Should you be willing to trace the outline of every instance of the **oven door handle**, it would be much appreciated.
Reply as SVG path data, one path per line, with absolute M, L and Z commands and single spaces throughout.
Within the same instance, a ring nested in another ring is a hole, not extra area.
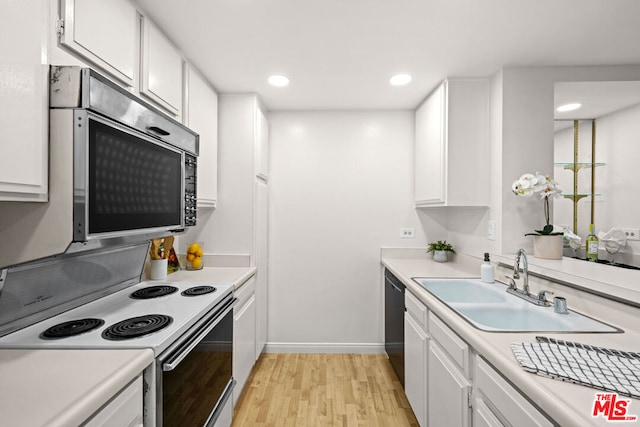
M 237 302 L 237 298 L 233 298 L 223 310 L 222 313 L 216 313 L 215 319 L 187 343 L 185 348 L 162 364 L 162 369 L 166 372 L 171 371 L 176 368 L 193 349 L 214 329 L 227 314 L 232 311 Z

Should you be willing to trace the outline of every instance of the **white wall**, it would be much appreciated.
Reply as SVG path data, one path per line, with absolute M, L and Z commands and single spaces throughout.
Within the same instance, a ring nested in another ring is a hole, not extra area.
M 434 219 L 416 212 L 413 201 L 414 112 L 410 111 L 376 112 L 333 112 L 277 112 L 269 114 L 271 153 L 269 248 L 269 348 L 278 351 L 357 351 L 380 348 L 383 338 L 383 305 L 379 258 L 380 247 L 426 247 L 427 235 L 446 239 L 446 215 L 435 214 Z M 416 239 L 399 239 L 400 226 L 416 228 Z M 322 343 L 336 344 L 323 348 Z

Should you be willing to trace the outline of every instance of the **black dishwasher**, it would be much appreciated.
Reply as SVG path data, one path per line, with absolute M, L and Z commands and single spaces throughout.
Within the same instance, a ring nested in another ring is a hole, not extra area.
M 404 297 L 405 285 L 388 270 L 385 268 L 385 349 L 391 363 L 401 383 L 404 388 L 404 322 L 405 302 Z

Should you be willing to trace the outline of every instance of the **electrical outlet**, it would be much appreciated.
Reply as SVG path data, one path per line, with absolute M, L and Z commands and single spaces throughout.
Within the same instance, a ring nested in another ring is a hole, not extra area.
M 625 235 L 627 240 L 634 241 L 640 241 L 640 229 L 624 228 L 620 230 L 623 231 Z
M 488 220 L 487 223 L 487 239 L 492 241 L 495 240 L 495 221 L 493 220 Z
M 406 238 L 411 239 L 415 238 L 415 229 L 412 227 L 401 227 L 400 232 L 400 237 L 403 238 L 408 239 Z

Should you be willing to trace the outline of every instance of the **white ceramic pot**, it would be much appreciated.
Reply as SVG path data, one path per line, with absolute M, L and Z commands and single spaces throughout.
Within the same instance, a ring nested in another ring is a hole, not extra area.
M 167 277 L 167 271 L 168 261 L 165 257 L 165 259 L 150 260 L 149 276 L 150 280 L 165 280 Z
M 433 260 L 436 262 L 447 262 L 448 258 L 447 253 L 446 251 L 437 251 L 437 250 L 433 252 Z
M 563 235 L 536 235 L 534 238 L 534 257 L 542 259 L 558 260 L 562 259 L 563 253 Z

